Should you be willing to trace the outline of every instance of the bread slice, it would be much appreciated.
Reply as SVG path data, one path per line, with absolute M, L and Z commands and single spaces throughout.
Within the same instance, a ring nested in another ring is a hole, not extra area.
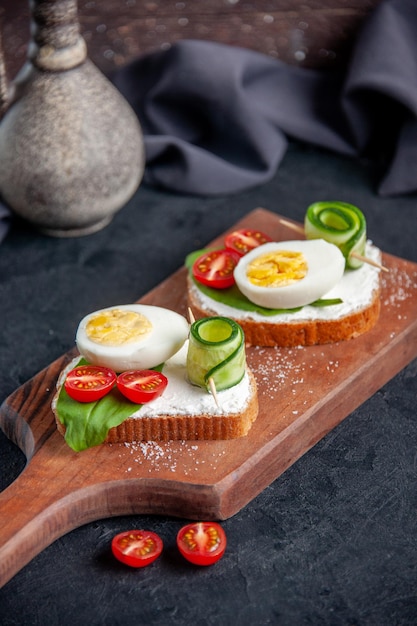
M 258 399 L 256 379 L 248 367 L 243 380 L 232 388 L 217 393 L 219 406 L 217 406 L 214 397 L 203 389 L 190 385 L 185 379 L 185 366 L 180 358 L 174 356 L 163 370 L 168 379 L 168 386 L 161 397 L 145 405 L 136 413 L 126 419 L 119 425 L 110 429 L 104 442 L 110 444 L 146 441 L 193 440 L 222 440 L 238 438 L 247 435 L 258 414 Z M 65 435 L 65 426 L 61 423 L 57 410 L 57 399 L 66 374 L 79 360 L 75 359 L 60 375 L 57 385 L 57 391 L 52 406 L 58 430 L 61 434 Z
M 187 276 L 187 297 L 188 305 L 196 319 L 209 316 L 222 315 L 233 319 L 241 325 L 244 331 L 246 346 L 285 347 L 305 346 L 338 342 L 353 339 L 370 330 L 378 321 L 380 310 L 380 285 L 379 270 L 365 263 L 361 268 L 354 270 L 347 270 L 339 283 L 324 298 L 341 298 L 343 303 L 320 308 L 311 306 L 304 307 L 295 313 L 287 313 L 271 316 L 265 316 L 259 313 L 245 311 L 231 307 L 215 300 L 202 293 L 192 278 Z M 368 242 L 366 253 L 374 261 L 380 263 L 381 253 L 376 247 Z

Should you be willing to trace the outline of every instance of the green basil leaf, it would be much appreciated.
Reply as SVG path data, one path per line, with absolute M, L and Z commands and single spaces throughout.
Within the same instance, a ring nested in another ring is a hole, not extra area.
M 333 306 L 334 305 L 340 304 L 344 301 L 340 298 L 335 298 L 329 299 L 331 298 L 327 299 L 319 299 L 314 302 L 311 303 L 310 306 L 319 307 Z
M 75 451 L 81 451 L 104 442 L 110 428 L 117 426 L 139 409 L 141 405 L 134 404 L 129 401 L 115 388 L 103 398 L 95 402 L 81 403 L 72 399 L 62 386 L 57 403 L 57 410 L 60 421 L 66 426 L 65 439 L 67 444 Z

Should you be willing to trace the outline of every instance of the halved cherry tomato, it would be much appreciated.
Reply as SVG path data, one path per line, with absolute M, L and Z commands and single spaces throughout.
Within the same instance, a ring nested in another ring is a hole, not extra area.
M 121 393 L 131 401 L 137 404 L 143 404 L 155 399 L 161 395 L 167 386 L 168 380 L 166 376 L 160 372 L 153 370 L 132 370 L 121 373 L 117 378 L 117 387 Z
M 210 251 L 202 255 L 194 262 L 192 270 L 195 279 L 201 283 L 217 289 L 222 289 L 232 286 L 235 282 L 233 272 L 240 258 L 238 254 L 230 250 L 223 249 Z
M 161 538 L 154 532 L 145 530 L 131 530 L 120 533 L 113 537 L 111 545 L 112 552 L 116 559 L 127 565 L 137 568 L 144 567 L 150 564 L 160 556 L 163 548 L 163 543 Z
M 248 229 L 240 229 L 233 232 L 226 236 L 225 243 L 226 248 L 238 253 L 240 256 L 244 256 L 248 252 L 262 244 L 272 241 L 272 239 L 267 235 L 260 231 Z
M 64 383 L 64 388 L 70 397 L 79 402 L 93 402 L 100 399 L 110 392 L 116 381 L 117 376 L 114 371 L 106 367 L 90 365 L 79 365 L 69 372 Z
M 193 564 L 206 566 L 217 562 L 224 554 L 226 547 L 226 535 L 223 529 L 218 523 L 212 522 L 195 522 L 187 525 L 180 529 L 177 536 L 177 545 L 179 550 L 184 557 Z

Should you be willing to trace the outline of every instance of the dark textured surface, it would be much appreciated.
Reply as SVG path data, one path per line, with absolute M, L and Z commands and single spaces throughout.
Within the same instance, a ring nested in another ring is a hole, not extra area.
M 184 39 L 198 39 L 226 43 L 258 51 L 298 66 L 333 68 L 346 66 L 357 35 L 365 19 L 382 0 L 279 0 L 196 0 L 181 2 L 171 0 L 77 0 L 82 34 L 86 41 L 90 58 L 106 73 L 111 72 L 139 55 L 149 51 L 166 50 L 175 42 Z M 3 38 L 9 76 L 14 76 L 24 60 L 29 36 L 29 0 L 2 0 L 0 4 L 0 27 L 3 22 Z
M 226 556 L 212 568 L 197 569 L 182 560 L 175 547 L 175 536 L 184 520 L 145 516 L 106 519 L 88 524 L 62 537 L 41 553 L 0 590 L 0 623 L 4 626 L 87 624 L 112 626 L 185 624 L 208 625 L 240 624 L 410 626 L 417 622 L 416 453 L 417 364 L 415 360 L 240 512 L 222 524 L 229 538 Z M 0 247 L 0 317 L 1 321 L 0 392 L 2 400 L 42 368 L 73 346 L 76 326 L 84 314 L 99 307 L 136 300 L 181 265 L 186 253 L 214 238 L 257 205 L 301 221 L 308 203 L 321 199 L 339 199 L 359 205 L 367 214 L 369 235 L 384 251 L 416 262 L 417 196 L 382 199 L 375 194 L 373 173 L 366 165 L 299 145 L 291 145 L 275 178 L 261 187 L 233 196 L 207 199 L 166 193 L 142 186 L 131 201 L 105 230 L 81 239 L 51 239 L 38 234 L 16 223 Z M 113 535 L 130 527 L 145 527 L 160 533 L 166 546 L 161 559 L 143 571 L 129 570 L 113 560 L 109 546 Z M 20 451 L 0 433 L 0 487 L 5 488 L 25 466 Z

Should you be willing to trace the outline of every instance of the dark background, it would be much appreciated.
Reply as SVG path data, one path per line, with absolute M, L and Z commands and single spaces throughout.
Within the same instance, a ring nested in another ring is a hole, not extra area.
M 78 5 L 81 31 L 87 43 L 90 57 L 104 72 L 111 72 L 140 54 L 166 48 L 179 39 L 204 39 L 239 46 L 262 52 L 290 64 L 312 67 L 333 68 L 345 66 L 363 21 L 382 0 L 209 0 L 176 1 L 167 0 L 79 0 Z M 12 77 L 24 61 L 29 33 L 28 0 L 2 0 L 0 9 L 4 46 L 8 61 L 8 72 Z
M 34 559 L 0 590 L 0 624 L 9 625 L 189 625 L 274 624 L 410 626 L 417 623 L 416 434 L 417 361 L 414 361 L 337 427 L 239 513 L 222 523 L 228 538 L 228 550 L 220 562 L 210 568 L 196 568 L 183 561 L 174 547 L 177 530 L 187 521 L 157 516 L 100 519 L 63 536 Z M 182 265 L 185 254 L 212 239 L 258 205 L 300 221 L 311 201 L 330 198 L 352 202 L 364 210 L 368 222 L 368 234 L 383 251 L 416 262 L 416 195 L 381 199 L 376 193 L 373 169 L 366 163 L 292 143 L 275 177 L 267 185 L 228 197 L 201 198 L 170 193 L 142 186 L 108 227 L 95 235 L 72 239 L 47 238 L 16 221 L 0 247 L 0 401 L 73 345 L 78 320 L 86 313 L 111 303 L 132 303 Z M 145 527 L 161 534 L 166 546 L 161 558 L 143 571 L 130 570 L 115 562 L 109 552 L 112 535 L 130 527 Z M 104 58 L 102 38 L 94 49 L 96 28 L 93 24 L 105 23 L 107 31 L 113 27 L 108 18 L 117 2 L 80 2 L 83 28 L 93 33 L 87 42 L 97 61 Z M 14 444 L 0 432 L 0 486 L 3 490 L 24 468 L 25 458 Z M 153 4 L 159 12 L 175 3 L 123 3 L 113 28 L 121 29 L 124 19 L 126 33 L 144 18 L 134 11 L 146 4 Z M 17 3 L 2 3 L 11 19 L 7 22 L 9 37 L 23 37 L 16 26 L 15 35 L 10 34 L 10 24 L 23 24 Z M 238 3 L 223 12 L 228 16 L 243 17 L 243 3 Z M 342 19 L 342 3 L 322 15 Z M 133 54 L 141 52 L 143 43 L 136 41 Z M 346 15 L 359 20 L 363 11 Z

